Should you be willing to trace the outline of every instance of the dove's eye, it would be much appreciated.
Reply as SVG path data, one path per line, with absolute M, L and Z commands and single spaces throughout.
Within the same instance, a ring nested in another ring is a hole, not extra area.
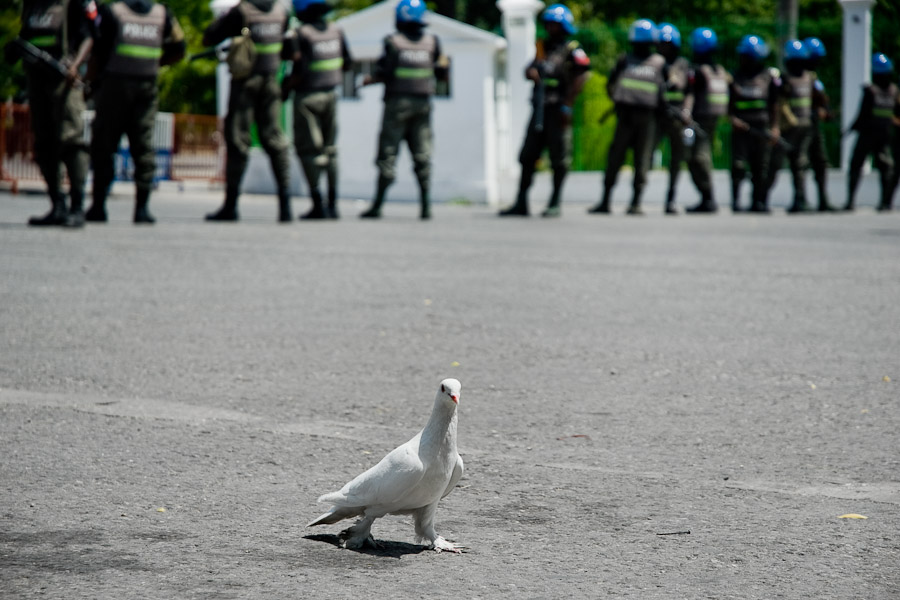
M 446 392 L 445 386 L 442 383 L 441 390 L 442 392 Z

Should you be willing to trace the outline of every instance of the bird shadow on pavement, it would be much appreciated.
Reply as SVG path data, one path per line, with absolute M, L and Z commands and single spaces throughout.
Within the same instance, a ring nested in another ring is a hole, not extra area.
M 405 555 L 418 554 L 426 550 L 426 546 L 401 542 L 385 541 L 378 541 L 378 547 L 373 548 L 368 546 L 358 549 L 346 549 L 361 554 L 399 559 Z M 305 536 L 304 539 L 327 543 L 342 549 L 340 539 L 338 535 L 328 534 L 314 534 Z

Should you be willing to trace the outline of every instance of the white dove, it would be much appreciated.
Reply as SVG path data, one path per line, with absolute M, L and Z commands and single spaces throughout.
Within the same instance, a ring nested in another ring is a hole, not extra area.
M 436 396 L 432 413 L 425 427 L 412 439 L 390 452 L 377 464 L 355 478 L 338 491 L 322 495 L 317 502 L 330 502 L 335 506 L 306 526 L 332 524 L 350 517 L 361 517 L 354 525 L 340 534 L 343 548 L 361 548 L 364 544 L 377 545 L 369 532 L 375 519 L 390 514 L 409 514 L 413 516 L 417 541 L 425 541 L 429 548 L 439 552 L 443 551 L 460 552 L 461 548 L 447 541 L 435 531 L 434 518 L 439 501 L 450 493 L 463 475 L 464 464 L 457 451 L 457 410 L 461 386 L 456 379 L 449 378 L 442 381 Z

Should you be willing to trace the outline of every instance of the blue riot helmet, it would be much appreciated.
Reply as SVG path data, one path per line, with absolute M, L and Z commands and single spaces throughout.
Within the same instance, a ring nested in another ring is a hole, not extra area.
M 875 53 L 872 58 L 872 75 L 887 75 L 893 72 L 894 68 L 893 63 L 884 53 Z
M 414 24 L 425 25 L 424 18 L 427 8 L 424 0 L 400 0 L 396 8 L 396 22 L 399 24 Z
M 630 26 L 628 33 L 628 41 L 632 43 L 645 43 L 647 44 L 658 42 L 658 30 L 656 25 L 652 20 L 646 19 L 639 19 Z
M 574 18 L 572 12 L 565 6 L 561 4 L 553 4 L 546 9 L 542 14 L 541 20 L 544 22 L 552 22 L 560 24 L 564 32 L 568 35 L 573 35 L 575 32 Z
M 785 61 L 798 60 L 807 60 L 809 57 L 809 51 L 805 44 L 799 40 L 788 40 L 785 44 L 783 57 Z
M 769 56 L 769 47 L 763 39 L 755 35 L 745 35 L 738 44 L 737 49 L 738 56 L 747 56 L 756 60 L 763 60 Z
M 676 48 L 681 48 L 682 41 L 680 32 L 676 26 L 670 23 L 660 23 L 658 27 L 658 41 L 672 43 Z
M 718 48 L 718 41 L 716 33 L 712 29 L 705 27 L 701 27 L 694 30 L 691 35 L 691 45 L 692 49 L 695 54 L 707 54 L 712 52 Z
M 813 59 L 818 59 L 826 57 L 826 49 L 824 43 L 819 38 L 813 37 L 809 37 L 804 40 L 804 43 L 809 51 L 809 57 Z
M 297 14 L 303 13 L 305 11 L 309 8 L 315 5 L 326 5 L 326 0 L 293 0 L 293 6 Z

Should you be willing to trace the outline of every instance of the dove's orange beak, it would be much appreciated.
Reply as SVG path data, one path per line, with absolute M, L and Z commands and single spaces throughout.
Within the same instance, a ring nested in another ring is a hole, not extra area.
M 450 396 L 452 401 L 453 401 L 458 404 L 458 395 L 453 395 L 451 394 Z

